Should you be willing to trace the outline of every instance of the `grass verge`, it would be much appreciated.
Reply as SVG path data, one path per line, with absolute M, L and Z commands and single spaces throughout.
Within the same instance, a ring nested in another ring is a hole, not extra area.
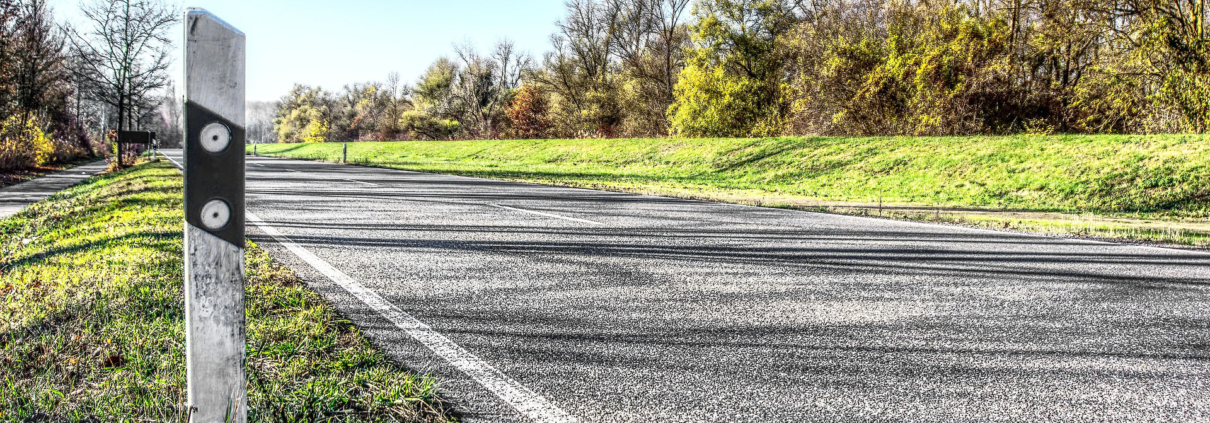
M 536 140 L 364 143 L 349 143 L 348 162 L 374 166 L 739 203 L 956 223 L 1022 230 L 1205 246 L 1210 245 L 1210 135 L 1160 135 L 1156 136 L 1065 136 L 706 139 Z M 341 143 L 321 144 L 282 144 L 257 146 L 260 155 L 340 162 Z
M 96 177 L 0 222 L 0 421 L 184 421 L 184 354 L 182 276 L 182 182 L 179 172 L 163 161 Z M 414 375 L 393 363 L 288 270 L 276 264 L 253 244 L 247 250 L 247 318 L 250 421 L 448 421 L 452 419 L 431 378 Z

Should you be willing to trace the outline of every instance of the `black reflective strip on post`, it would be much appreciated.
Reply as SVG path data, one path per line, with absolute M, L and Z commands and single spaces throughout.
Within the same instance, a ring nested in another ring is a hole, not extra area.
M 241 248 L 245 247 L 245 154 L 244 147 L 246 133 L 245 129 L 199 105 L 187 101 L 186 106 L 186 129 L 184 204 L 187 223 Z M 221 123 L 230 130 L 230 139 L 225 149 L 216 153 L 209 152 L 202 146 L 200 138 L 203 128 L 212 123 Z M 209 229 L 202 221 L 202 208 L 209 202 L 216 199 L 224 201 L 230 207 L 230 216 L 226 225 L 216 230 Z

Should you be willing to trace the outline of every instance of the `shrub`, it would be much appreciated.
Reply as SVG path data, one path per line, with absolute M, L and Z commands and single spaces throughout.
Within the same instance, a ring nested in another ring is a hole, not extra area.
M 302 138 L 304 142 L 310 143 L 315 142 L 325 142 L 328 138 L 330 130 L 330 126 L 326 121 L 318 119 L 311 119 L 304 129 L 303 132 L 304 134 Z
M 764 97 L 765 89 L 759 80 L 729 74 L 720 66 L 707 67 L 696 64 L 692 64 L 683 70 L 675 89 L 676 101 L 669 110 L 669 122 L 675 133 L 680 136 L 741 137 L 768 135 L 778 131 L 776 110 L 767 105 Z
M 433 117 L 421 111 L 412 110 L 403 113 L 400 122 L 401 129 L 409 133 L 413 139 L 428 139 L 437 140 L 448 139 L 458 132 L 461 127 L 460 122 L 450 119 L 442 119 Z
M 551 123 L 548 115 L 549 105 L 545 96 L 537 86 L 532 84 L 526 84 L 519 89 L 506 111 L 512 125 L 513 135 L 520 138 L 545 138 Z
M 44 165 L 55 160 L 56 146 L 43 130 L 37 118 L 33 116 L 25 120 L 19 116 L 10 116 L 0 127 L 0 170 L 6 171 L 32 168 Z

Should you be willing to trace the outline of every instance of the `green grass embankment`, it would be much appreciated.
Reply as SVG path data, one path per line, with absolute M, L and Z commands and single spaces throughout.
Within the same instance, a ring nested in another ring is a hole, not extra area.
M 1026 230 L 1199 245 L 1210 245 L 1210 136 L 1188 135 L 1152 136 L 1058 136 L 711 139 L 529 140 L 430 142 L 348 143 L 350 163 L 412 170 L 763 205 L 970 224 Z M 261 155 L 331 161 L 341 160 L 341 143 L 259 145 Z
M 0 222 L 0 421 L 182 421 L 186 420 L 182 278 L 182 182 L 180 173 L 164 162 L 91 179 Z M 274 263 L 265 253 L 249 243 L 247 255 L 247 318 L 250 421 L 444 421 L 451 420 L 432 379 L 411 374 L 389 360 L 290 271 Z

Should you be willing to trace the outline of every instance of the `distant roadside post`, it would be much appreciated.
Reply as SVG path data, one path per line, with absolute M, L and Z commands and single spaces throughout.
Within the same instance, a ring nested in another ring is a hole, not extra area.
M 245 110 L 245 35 L 203 9 L 190 9 L 185 12 L 185 79 L 186 91 L 185 136 L 185 286 L 187 398 L 191 422 L 229 422 L 242 423 L 246 420 L 244 268 Z
M 118 131 L 118 136 L 117 140 L 120 150 L 121 145 L 130 144 L 138 144 L 145 145 L 150 149 L 154 148 L 156 144 L 156 132 L 138 131 Z M 121 154 L 119 154 L 118 161 L 120 166 L 123 164 Z M 153 151 L 153 158 L 154 156 L 154 149 Z

